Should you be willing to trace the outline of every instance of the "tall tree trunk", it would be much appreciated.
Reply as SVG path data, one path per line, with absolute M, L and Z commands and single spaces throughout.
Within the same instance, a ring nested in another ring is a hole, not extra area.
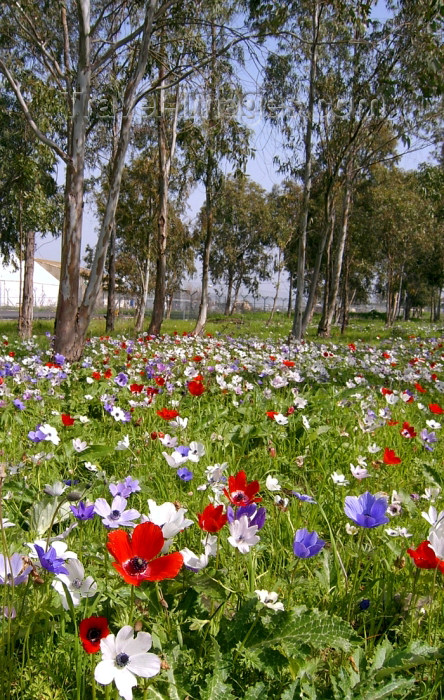
M 349 280 L 350 262 L 349 257 L 346 253 L 345 259 L 344 272 L 343 278 L 342 299 L 342 315 L 341 330 L 341 334 L 344 334 L 349 322 L 349 310 L 350 306 L 349 285 Z
M 232 316 L 235 310 L 238 301 L 238 297 L 240 289 L 242 282 L 242 276 L 240 276 L 235 286 L 234 295 L 229 315 Z
M 210 258 L 213 235 L 213 207 L 214 185 L 214 173 L 216 168 L 215 151 L 215 136 L 214 132 L 216 109 L 216 58 L 217 54 L 216 37 L 216 26 L 212 20 L 211 27 L 211 66 L 210 89 L 210 99 L 208 121 L 208 146 L 206 150 L 205 201 L 206 231 L 202 264 L 201 295 L 198 316 L 195 327 L 193 331 L 193 335 L 201 335 L 204 330 L 207 318 L 208 310 L 208 293 Z
M 291 273 L 289 273 L 289 291 L 288 298 L 287 313 L 287 317 L 290 318 L 292 310 L 292 305 L 293 285 L 293 277 Z
M 326 245 L 327 245 L 327 258 L 330 259 L 331 246 L 336 222 L 336 211 L 334 205 L 333 187 L 329 187 L 324 204 L 324 230 L 322 238 L 317 250 L 313 274 L 306 306 L 304 311 L 302 323 L 302 335 L 305 335 L 307 329 L 312 319 L 316 302 L 318 283 L 322 261 Z M 328 287 L 326 276 L 324 292 Z M 326 269 L 328 276 L 329 262 L 327 261 Z
M 272 307 L 269 318 L 267 320 L 265 325 L 267 326 L 270 325 L 273 319 L 276 309 L 280 286 L 282 269 L 283 267 L 282 255 L 282 251 L 279 249 L 278 268 L 278 275 L 276 284 L 275 289 L 275 293 Z
M 302 338 L 302 321 L 305 275 L 306 248 L 309 207 L 312 183 L 312 143 L 315 97 L 315 83 L 317 71 L 319 34 L 322 8 L 319 0 L 314 0 L 312 8 L 312 33 L 309 80 L 309 90 L 307 110 L 307 120 L 304 141 L 305 154 L 304 161 L 304 175 L 303 190 L 299 228 L 298 262 L 297 267 L 297 292 L 294 317 L 291 333 L 291 337 L 299 343 Z
M 339 286 L 345 247 L 347 238 L 349 217 L 350 213 L 352 196 L 352 173 L 353 163 L 350 159 L 346 167 L 341 225 L 339 235 L 335 252 L 332 258 L 332 268 L 330 278 L 330 286 L 327 298 L 327 307 L 318 328 L 318 334 L 325 337 L 329 337 L 338 299 Z
M 114 331 L 116 308 L 116 223 L 115 216 L 111 229 L 108 256 L 108 288 L 107 303 L 106 326 L 106 331 L 110 332 Z M 112 159 L 114 159 L 117 152 L 118 138 L 119 131 L 118 126 L 119 122 L 118 115 L 117 101 L 115 96 L 113 96 L 113 118 L 112 141 Z M 117 74 L 116 64 L 113 60 L 113 75 Z
M 110 332 L 114 331 L 116 310 L 116 296 L 115 292 L 116 282 L 116 226 L 114 222 L 111 233 L 108 257 L 108 287 L 107 302 L 106 325 L 106 332 Z
M 148 331 L 152 335 L 159 335 L 164 316 L 166 287 L 166 259 L 168 228 L 168 210 L 169 178 L 176 145 L 178 112 L 179 106 L 178 92 L 176 92 L 175 106 L 170 143 L 168 148 L 167 131 L 167 123 L 165 109 L 165 60 L 161 57 L 159 64 L 159 82 L 160 88 L 158 96 L 158 144 L 159 166 L 159 207 L 157 245 L 156 277 L 154 297 L 152 314 Z
M 34 267 L 35 241 L 35 231 L 29 231 L 26 233 L 25 252 L 25 264 L 23 282 L 23 286 L 22 301 L 20 309 L 19 326 L 20 339 L 28 339 L 32 336 L 33 316 L 33 289 Z
M 228 316 L 230 312 L 232 295 L 233 285 L 234 281 L 232 272 L 230 270 L 227 289 L 227 294 L 225 303 L 224 314 Z
M 149 52 L 154 14 L 157 6 L 157 0 L 148 0 L 138 58 L 127 82 L 122 104 L 122 118 L 117 150 L 112 162 L 109 191 L 103 220 L 99 234 L 89 280 L 82 302 L 78 305 L 81 236 L 82 224 L 86 119 L 90 90 L 90 49 L 89 0 L 79 0 L 78 4 L 83 23 L 79 39 L 79 54 L 78 89 L 73 116 L 73 160 L 67 164 L 66 212 L 62 243 L 62 271 L 56 319 L 56 334 L 54 350 L 63 354 L 72 362 L 81 357 L 89 323 L 101 286 L 109 241 L 120 191 L 121 180 L 130 136 L 137 89 L 145 73 Z
M 137 308 L 135 322 L 135 332 L 140 333 L 143 327 L 149 287 L 150 267 L 149 252 L 148 248 L 148 253 L 141 273 L 142 277 L 141 292 Z

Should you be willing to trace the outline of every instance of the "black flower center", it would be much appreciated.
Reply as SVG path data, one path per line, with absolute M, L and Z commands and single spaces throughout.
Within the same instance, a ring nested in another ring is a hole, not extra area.
M 91 627 L 87 632 L 86 636 L 88 640 L 92 642 L 93 643 L 97 643 L 101 638 L 101 629 L 96 627 Z
M 242 503 L 244 500 L 245 499 L 245 495 L 243 491 L 236 491 L 231 494 L 233 502 L 238 503 Z
M 130 559 L 127 564 L 125 568 L 129 574 L 139 574 L 145 570 L 148 565 L 147 560 L 137 556 Z
M 125 667 L 127 664 L 129 660 L 129 656 L 127 654 L 123 653 L 119 653 L 116 657 L 115 661 L 117 666 L 120 667 Z
M 109 518 L 112 520 L 118 520 L 121 514 L 119 510 L 114 510 L 110 512 Z

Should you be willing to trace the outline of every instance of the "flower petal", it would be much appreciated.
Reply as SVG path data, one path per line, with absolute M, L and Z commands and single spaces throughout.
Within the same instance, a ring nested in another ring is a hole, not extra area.
M 134 554 L 148 561 L 152 560 L 158 555 L 162 548 L 164 543 L 164 538 L 161 527 L 151 522 L 147 522 L 138 525 L 134 530 L 132 537 L 132 549 Z
M 99 662 L 95 668 L 94 673 L 94 677 L 97 682 L 103 685 L 107 685 L 114 680 L 115 668 L 114 661 L 110 659 L 106 659 Z
M 157 655 L 150 653 L 140 653 L 130 657 L 127 667 L 130 671 L 138 676 L 145 678 L 149 678 L 159 673 L 161 668 L 161 661 Z
M 151 581 L 159 581 L 164 579 L 176 577 L 183 564 L 183 555 L 179 552 L 173 552 L 175 553 L 160 557 L 151 562 L 148 567 L 144 579 Z
M 133 555 L 131 541 L 128 533 L 123 530 L 117 530 L 108 534 L 107 549 L 116 560 L 120 563 L 129 560 Z

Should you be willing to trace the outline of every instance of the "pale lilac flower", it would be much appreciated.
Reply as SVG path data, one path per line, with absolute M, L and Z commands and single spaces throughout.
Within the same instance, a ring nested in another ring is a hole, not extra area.
M 165 434 L 164 437 L 160 437 L 158 438 L 161 443 L 162 443 L 164 447 L 170 448 L 174 448 L 178 445 L 178 441 L 177 437 L 172 437 L 168 434 Z
M 112 483 L 109 484 L 109 488 L 110 492 L 113 497 L 118 495 L 124 498 L 128 498 L 128 496 L 134 493 L 142 491 L 141 490 L 138 479 L 134 479 L 133 480 L 131 476 L 127 476 L 124 481 L 116 484 Z
M 134 509 L 125 510 L 127 502 L 127 500 L 121 496 L 115 496 L 110 506 L 104 498 L 100 498 L 95 501 L 95 511 L 102 519 L 102 523 L 107 527 L 112 529 L 120 527 L 135 527 L 135 522 L 133 521 L 140 517 L 140 513 Z
M 120 372 L 115 378 L 114 381 L 117 385 L 121 387 L 125 387 L 128 383 L 128 377 L 124 372 Z
M 72 440 L 72 444 L 75 452 L 80 453 L 86 450 L 88 446 L 87 442 L 83 441 L 79 438 L 75 438 Z
M 429 508 L 428 512 L 422 512 L 421 514 L 424 519 L 433 527 L 439 523 L 444 520 L 444 511 L 440 511 L 439 514 L 436 508 L 432 504 Z
M 249 521 L 247 516 L 243 515 L 240 519 L 236 520 L 229 524 L 230 536 L 227 541 L 234 547 L 244 554 L 249 552 L 251 547 L 258 543 L 260 539 L 257 535 L 258 526 L 249 526 Z
M 362 479 L 371 477 L 371 475 L 368 471 L 366 467 L 359 466 L 355 466 L 352 464 L 350 464 L 350 470 L 353 476 L 360 481 Z
M 0 554 L 0 585 L 18 585 L 26 581 L 31 570 L 32 570 L 32 566 L 26 565 L 23 556 L 15 552 L 11 557 L 6 557 L 2 554 Z

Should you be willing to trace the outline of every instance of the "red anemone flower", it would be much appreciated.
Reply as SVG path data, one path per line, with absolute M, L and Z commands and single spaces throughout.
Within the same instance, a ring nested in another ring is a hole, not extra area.
M 273 410 L 271 411 L 267 411 L 266 413 L 267 417 L 271 420 L 274 420 L 274 417 L 279 414 L 278 413 L 278 412 Z
M 203 394 L 205 390 L 205 387 L 201 381 L 193 380 L 189 382 L 188 383 L 188 389 L 191 395 L 194 396 L 199 396 Z
M 427 393 L 427 390 L 420 385 L 419 383 L 415 383 L 414 385 L 417 391 L 419 391 L 421 393 Z
M 157 581 L 175 578 L 183 566 L 183 556 L 179 551 L 157 558 L 164 544 L 162 529 L 153 523 L 147 522 L 135 526 L 131 538 L 125 530 L 114 530 L 108 534 L 107 548 L 116 561 L 112 563 L 114 567 L 127 583 L 138 586 L 145 581 Z
M 291 368 L 295 366 L 295 362 L 294 361 L 284 360 L 283 363 L 284 366 Z
M 424 569 L 438 569 L 444 574 L 444 561 L 437 558 L 435 552 L 430 546 L 429 541 L 424 541 L 419 544 L 416 550 L 408 549 L 407 552 L 414 561 L 416 567 Z
M 390 449 L 386 447 L 384 451 L 383 462 L 388 465 L 395 465 L 401 463 L 402 460 L 396 455 L 395 451 Z
M 100 651 L 100 640 L 110 634 L 110 631 L 108 627 L 108 621 L 106 617 L 100 617 L 92 616 L 81 621 L 79 627 L 79 634 L 84 650 L 88 653 L 95 653 Z
M 132 384 L 130 384 L 130 389 L 131 393 L 140 393 L 142 392 L 144 388 L 144 384 L 140 384 L 134 383 Z
M 68 414 L 63 414 L 62 412 L 61 416 L 62 422 L 64 426 L 72 426 L 74 423 L 74 418 L 73 418 Z
M 227 522 L 227 515 L 223 513 L 223 504 L 216 507 L 210 503 L 206 507 L 202 513 L 198 514 L 198 523 L 200 528 L 206 532 L 215 533 L 219 531 Z
M 444 409 L 441 408 L 438 404 L 434 403 L 435 404 L 429 404 L 429 409 L 432 413 L 437 414 L 442 414 L 444 413 Z
M 260 488 L 260 485 L 258 481 L 247 482 L 246 473 L 242 470 L 237 473 L 236 476 L 228 476 L 228 490 L 224 488 L 224 494 L 234 506 L 246 506 L 252 503 L 256 503 L 262 500 L 260 497 L 255 497 Z
M 415 431 L 414 427 L 407 422 L 403 422 L 402 430 L 400 432 L 401 435 L 406 438 L 412 438 L 417 436 L 417 434 Z
M 162 408 L 161 410 L 157 410 L 156 412 L 159 416 L 165 420 L 169 421 L 174 419 L 175 418 L 179 415 L 179 412 L 173 409 Z

